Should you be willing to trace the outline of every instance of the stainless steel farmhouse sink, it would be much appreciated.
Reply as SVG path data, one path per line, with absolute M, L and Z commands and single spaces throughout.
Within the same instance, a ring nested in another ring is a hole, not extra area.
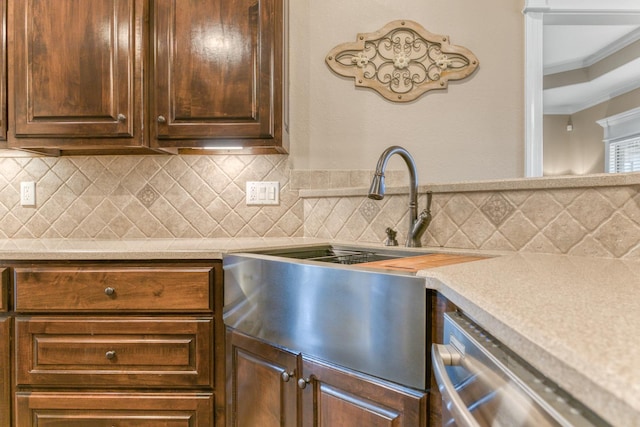
M 428 387 L 428 356 L 430 300 L 423 279 L 411 275 L 355 268 L 351 265 L 320 262 L 317 258 L 342 257 L 346 248 L 323 246 L 254 254 L 232 254 L 224 257 L 225 302 L 223 315 L 225 324 L 248 334 L 288 349 L 321 358 L 339 365 L 415 388 L 424 389 Z M 368 260 L 408 256 L 423 252 L 385 251 L 370 250 Z

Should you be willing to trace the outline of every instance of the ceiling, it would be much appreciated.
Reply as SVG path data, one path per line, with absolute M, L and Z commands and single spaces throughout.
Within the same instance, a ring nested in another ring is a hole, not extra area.
M 600 103 L 640 87 L 640 25 L 544 25 L 543 42 L 543 56 L 545 80 L 545 89 L 551 77 L 564 77 L 563 84 L 543 91 L 544 114 L 572 114 Z M 637 51 L 639 55 L 626 55 L 624 60 L 612 60 L 612 56 L 624 48 L 628 51 Z M 606 72 L 600 74 L 596 77 L 587 77 L 591 66 L 606 68 Z M 616 66 L 610 65 L 615 62 Z

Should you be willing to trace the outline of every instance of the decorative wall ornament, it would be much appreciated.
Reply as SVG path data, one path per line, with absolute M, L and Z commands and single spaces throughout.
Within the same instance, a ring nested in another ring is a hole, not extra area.
M 327 65 L 337 74 L 355 79 L 355 85 L 370 88 L 378 92 L 387 99 L 396 102 L 410 102 L 430 90 L 447 88 L 448 80 L 460 80 L 472 74 L 480 63 L 472 52 L 462 46 L 450 45 L 448 36 L 432 34 L 416 22 L 408 20 L 397 20 L 389 23 L 374 33 L 359 33 L 356 42 L 349 42 L 338 45 L 330 51 L 326 58 Z

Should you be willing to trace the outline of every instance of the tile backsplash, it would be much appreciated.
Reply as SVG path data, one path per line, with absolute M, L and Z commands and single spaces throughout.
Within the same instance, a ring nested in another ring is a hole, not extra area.
M 518 251 L 612 257 L 640 257 L 640 195 L 638 186 L 558 188 L 544 190 L 482 191 L 434 194 L 432 209 L 433 219 L 423 239 L 423 245 L 452 248 Z M 408 197 L 404 195 L 391 195 L 378 202 L 361 197 L 325 197 L 305 199 L 305 236 L 373 242 L 383 242 L 386 237 L 385 229 L 390 226 L 398 231 L 398 242 L 404 242 L 408 225 L 407 209 Z M 419 209 L 424 207 L 427 199 L 424 195 L 419 198 Z
M 372 171 L 292 171 L 286 155 L 244 156 L 125 156 L 0 158 L 0 238 L 64 238 L 97 239 L 257 237 L 312 237 L 378 243 L 384 241 L 387 227 L 396 228 L 399 242 L 404 242 L 408 219 L 408 195 L 391 193 L 381 201 L 369 200 L 364 196 Z M 433 220 L 423 239 L 423 245 L 468 249 L 507 250 L 635 258 L 640 257 L 640 188 L 636 185 L 484 191 L 435 192 L 433 199 Z M 280 181 L 280 206 L 245 206 L 245 181 Z M 36 181 L 36 207 L 22 207 L 18 201 L 21 181 Z M 357 188 L 363 189 L 343 196 L 340 191 L 299 196 L 299 190 Z M 405 171 L 389 171 L 387 183 L 389 187 L 406 185 Z M 424 191 L 419 200 L 419 208 L 426 206 Z
M 296 191 L 290 191 L 288 157 L 283 155 L 269 156 L 106 156 L 43 158 L 0 158 L 0 238 L 90 238 L 95 239 L 248 237 L 265 236 L 270 237 L 303 236 L 303 206 Z M 279 181 L 281 185 L 281 205 L 266 207 L 245 206 L 245 181 Z M 19 202 L 19 188 L 22 181 L 36 181 L 36 207 L 22 207 Z

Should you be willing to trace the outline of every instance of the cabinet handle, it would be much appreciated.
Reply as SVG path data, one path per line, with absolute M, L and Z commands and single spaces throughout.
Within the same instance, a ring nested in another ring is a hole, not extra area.
M 105 357 L 109 360 L 111 360 L 115 358 L 116 356 L 116 351 L 112 350 L 106 352 Z
M 166 123 L 166 118 L 164 116 L 160 115 L 157 118 L 157 122 L 160 123 Z
M 305 389 L 308 383 L 309 384 L 311 380 L 311 378 L 303 379 L 305 378 L 300 378 L 297 383 L 298 387 L 301 389 Z
M 126 120 L 126 116 L 123 114 L 121 113 L 117 115 L 117 120 L 120 122 L 124 122 Z
M 281 378 L 283 382 L 289 382 L 292 376 L 293 377 L 294 375 L 294 371 L 289 372 L 283 371 L 281 374 Z
M 115 289 L 111 287 L 108 287 L 104 289 L 104 293 L 109 296 L 110 296 L 114 295 L 115 291 Z

